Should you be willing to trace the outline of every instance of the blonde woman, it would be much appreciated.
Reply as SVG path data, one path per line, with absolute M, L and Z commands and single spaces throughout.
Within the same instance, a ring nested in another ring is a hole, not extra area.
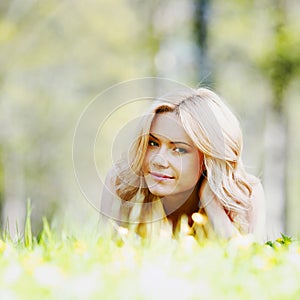
M 118 221 L 119 225 L 134 224 L 138 233 L 143 236 L 148 236 L 155 226 L 159 223 L 167 221 L 172 227 L 174 232 L 184 215 L 192 229 L 195 225 L 194 219 L 195 213 L 200 213 L 208 219 L 210 226 L 215 234 L 223 238 L 228 238 L 242 234 L 252 234 L 259 239 L 263 239 L 265 226 L 264 193 L 259 179 L 245 171 L 241 157 L 242 147 L 242 135 L 238 120 L 216 93 L 206 88 L 200 88 L 167 96 L 157 100 L 149 113 L 142 118 L 142 123 L 136 138 L 126 158 L 118 162 L 111 170 L 107 176 L 101 203 L 101 210 L 103 214 Z

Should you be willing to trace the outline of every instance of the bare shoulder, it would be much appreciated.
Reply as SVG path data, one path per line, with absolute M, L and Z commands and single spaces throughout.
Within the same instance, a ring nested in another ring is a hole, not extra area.
M 113 208 L 117 201 L 116 200 L 116 189 L 115 185 L 116 171 L 113 167 L 107 172 L 106 176 L 102 191 L 100 206 L 100 209 L 103 214 L 107 216 L 117 216 L 117 210 Z
M 249 213 L 249 217 L 250 229 L 255 236 L 262 241 L 265 237 L 266 227 L 265 221 L 266 223 L 266 219 L 265 212 L 266 214 L 265 205 L 265 198 L 263 186 L 260 180 L 256 177 L 252 175 L 249 175 L 248 178 L 249 182 L 252 187 L 251 206 L 250 212 Z
M 253 175 L 247 175 L 247 177 L 248 181 L 252 188 L 252 202 L 264 202 L 264 191 L 263 186 L 260 179 Z
M 113 167 L 111 167 L 108 171 L 106 175 L 104 184 L 106 189 L 110 190 L 111 192 L 115 192 L 115 187 L 116 173 L 116 169 Z

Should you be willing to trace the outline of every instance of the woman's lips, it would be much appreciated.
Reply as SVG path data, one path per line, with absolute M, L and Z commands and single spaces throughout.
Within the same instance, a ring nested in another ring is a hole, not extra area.
M 154 179 L 162 181 L 163 180 L 167 180 L 174 179 L 174 177 L 172 176 L 170 176 L 166 174 L 159 173 L 153 172 L 148 173 L 154 178 Z

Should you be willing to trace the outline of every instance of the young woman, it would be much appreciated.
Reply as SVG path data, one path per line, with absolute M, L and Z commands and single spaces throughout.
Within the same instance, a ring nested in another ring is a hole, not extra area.
M 251 233 L 259 239 L 264 239 L 264 228 L 265 217 L 263 189 L 259 179 L 249 174 L 245 171 L 241 157 L 242 147 L 242 135 L 238 120 L 216 93 L 206 88 L 192 89 L 188 92 L 178 93 L 156 100 L 151 112 L 142 118 L 142 123 L 136 138 L 126 158 L 118 162 L 111 170 L 107 176 L 101 203 L 101 210 L 104 215 L 116 220 L 121 224 L 134 224 L 137 232 L 142 236 L 149 236 L 153 229 L 158 223 L 167 222 L 172 225 L 174 232 L 183 216 L 187 217 L 189 226 L 193 229 L 200 222 L 194 222 L 195 213 L 199 213 L 207 219 L 215 234 L 223 238 L 228 238 L 241 234 Z

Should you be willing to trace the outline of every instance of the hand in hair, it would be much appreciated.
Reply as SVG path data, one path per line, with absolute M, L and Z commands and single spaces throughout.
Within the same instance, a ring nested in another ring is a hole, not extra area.
M 212 225 L 215 232 L 219 237 L 224 238 L 230 238 L 239 235 L 239 232 L 230 219 L 226 213 L 223 207 L 220 202 L 210 188 L 206 178 L 201 185 L 199 192 L 200 202 L 201 200 L 201 205 L 204 209 Z

